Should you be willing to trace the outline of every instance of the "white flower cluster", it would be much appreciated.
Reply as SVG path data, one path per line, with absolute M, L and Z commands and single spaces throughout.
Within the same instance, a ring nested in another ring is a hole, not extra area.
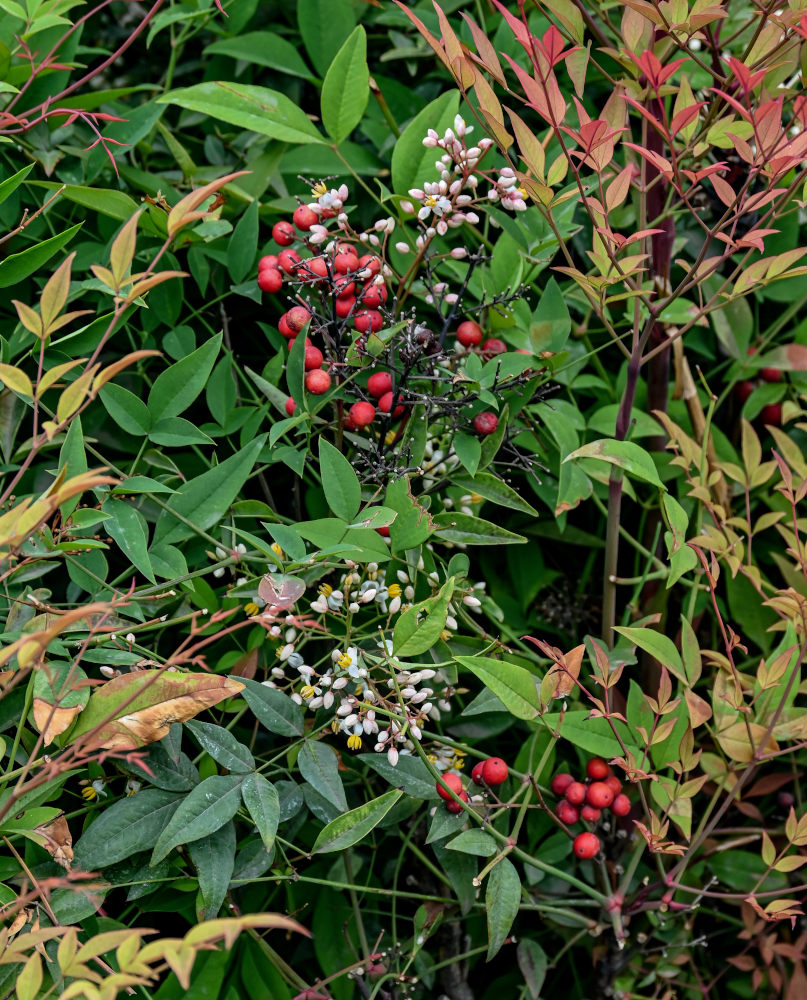
M 500 170 L 494 187 L 489 190 L 488 199 L 493 202 L 501 201 L 501 207 L 514 211 L 524 211 L 528 208 L 525 199 L 527 195 L 526 190 L 518 185 L 518 180 L 514 171 L 509 167 L 505 167 Z
M 387 584 L 387 573 L 374 562 L 367 564 L 365 576 L 352 567 L 341 578 L 338 588 L 334 588 L 329 584 L 322 584 L 319 589 L 319 596 L 310 606 L 314 612 L 323 614 L 328 612 L 341 613 L 345 607 L 350 614 L 356 614 L 363 605 L 377 605 L 382 614 L 395 614 L 406 606 L 402 601 L 411 602 L 414 597 L 414 590 L 410 585 L 403 589 L 400 583 Z
M 215 556 L 217 560 L 223 560 L 229 557 L 233 557 L 237 560 L 239 556 L 247 554 L 247 547 L 242 543 L 238 543 L 234 548 L 229 551 L 220 546 L 216 546 L 215 551 Z M 226 574 L 226 567 L 219 567 L 213 570 L 213 577 L 220 578 Z M 236 581 L 236 586 L 243 586 L 246 582 L 246 577 L 239 577 Z

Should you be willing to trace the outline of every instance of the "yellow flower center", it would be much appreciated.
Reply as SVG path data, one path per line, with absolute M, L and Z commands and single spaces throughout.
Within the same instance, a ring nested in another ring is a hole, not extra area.
M 350 667 L 352 663 L 352 657 L 347 653 L 343 653 L 337 661 L 337 666 L 342 669 L 346 669 Z
M 349 750 L 356 750 L 361 749 L 362 745 L 362 739 L 360 735 L 353 734 L 348 737 L 347 743 Z
M 260 610 L 259 606 L 254 602 L 248 602 L 244 607 L 244 611 L 247 616 L 251 617 L 255 616 L 259 614 Z
M 312 194 L 314 198 L 318 198 L 322 196 L 328 192 L 328 188 L 324 181 L 319 181 L 312 189 Z
M 400 585 L 395 583 L 388 586 L 388 593 L 390 598 L 401 597 L 402 589 Z
M 333 591 L 333 587 L 326 583 L 322 583 L 318 588 L 318 593 L 326 598 L 327 598 L 331 595 Z
M 476 493 L 470 493 L 470 500 L 472 504 L 480 504 L 485 500 L 482 496 Z
M 284 553 L 280 545 L 276 542 L 269 546 L 273 552 L 277 555 L 279 559 L 283 560 L 285 558 Z
M 339 732 L 341 724 L 339 718 L 334 718 L 331 722 L 330 726 L 333 733 L 335 734 Z
M 304 685 L 300 692 L 300 695 L 303 700 L 307 701 L 313 698 L 316 693 L 314 687 L 311 685 Z
M 452 633 L 448 629 L 444 629 L 441 633 L 440 638 L 445 642 L 449 641 L 452 637 Z
M 516 189 L 521 198 L 525 201 L 528 196 L 528 192 L 525 188 L 520 186 Z
M 390 430 L 386 433 L 384 441 L 387 446 L 391 446 L 395 442 L 396 436 L 396 431 Z

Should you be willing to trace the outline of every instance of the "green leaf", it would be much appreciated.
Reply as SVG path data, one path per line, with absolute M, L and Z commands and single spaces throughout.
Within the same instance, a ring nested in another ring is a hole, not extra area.
M 257 254 L 258 232 L 258 200 L 253 200 L 241 217 L 235 227 L 229 242 L 227 256 L 227 265 L 232 280 L 236 283 L 243 281 L 251 272 Z
M 565 346 L 571 331 L 571 318 L 562 292 L 555 278 L 550 278 L 547 283 L 537 306 L 533 314 L 529 329 L 531 349 L 537 355 L 544 351 L 559 353 Z
M 338 769 L 338 759 L 335 751 L 322 741 L 308 740 L 301 749 L 297 759 L 297 765 L 303 778 L 329 802 L 339 810 L 347 810 L 347 803 L 341 778 Z
M 325 75 L 335 55 L 356 24 L 356 17 L 350 0 L 297 0 L 296 5 L 299 30 L 307 52 L 315 68 L 321 76 Z
M 279 35 L 266 31 L 255 31 L 216 41 L 204 48 L 206 54 L 217 54 L 229 56 L 235 59 L 270 68 L 275 72 L 300 77 L 311 80 L 315 79 L 294 45 Z
M 244 803 L 253 819 L 267 851 L 272 849 L 277 831 L 280 814 L 279 796 L 273 784 L 259 773 L 249 775 L 244 779 L 241 790 Z
M 588 753 L 604 757 L 622 756 L 623 748 L 611 729 L 613 724 L 625 746 L 633 750 L 637 750 L 636 740 L 629 728 L 617 720 L 609 720 L 602 718 L 590 718 L 587 710 L 566 711 L 561 722 L 560 713 L 548 713 L 542 719 L 551 730 L 559 730 L 562 738 L 566 739 L 576 747 Z
M 487 435 L 481 443 L 481 454 L 479 468 L 484 470 L 489 466 L 496 456 L 498 452 L 507 429 L 509 418 L 509 408 L 506 404 L 500 412 L 497 427 L 493 434 Z
M 7 288 L 18 284 L 45 265 L 60 249 L 68 243 L 81 227 L 82 223 L 78 223 L 67 230 L 50 238 L 36 242 L 25 250 L 6 256 L 0 263 L 0 288 Z
M 213 833 L 188 845 L 188 854 L 196 869 L 204 907 L 203 912 L 200 916 L 209 921 L 216 917 L 225 899 L 234 868 L 236 847 L 235 824 L 231 821 Z
M 436 790 L 435 782 L 425 764 L 415 755 L 402 755 L 395 766 L 390 764 L 385 754 L 373 754 L 362 754 L 359 759 L 395 787 L 400 789 L 409 797 L 432 801 L 436 801 L 440 798 Z
M 488 877 L 486 889 L 486 906 L 489 942 L 487 956 L 487 961 L 491 960 L 499 951 L 508 935 L 519 909 L 521 898 L 521 883 L 515 867 L 507 858 L 503 858 L 493 869 Z
M 686 676 L 680 654 L 672 640 L 662 633 L 649 628 L 621 627 L 617 627 L 613 629 L 656 659 L 681 681 L 687 683 Z
M 224 81 L 209 81 L 186 88 L 175 89 L 156 99 L 156 103 L 172 103 L 189 110 L 196 111 L 239 128 L 288 143 L 326 142 L 300 107 L 283 94 L 263 87 Z
M 548 959 L 544 951 L 538 943 L 529 938 L 522 938 L 517 947 L 517 961 L 525 982 L 531 1000 L 539 1000 L 541 989 L 543 985 L 548 967 Z
M 6 200 L 27 177 L 32 170 L 35 164 L 32 163 L 0 182 L 0 204 Z
M 150 441 L 164 447 L 184 447 L 194 444 L 200 444 L 209 445 L 214 443 L 210 437 L 199 429 L 197 425 L 181 417 L 163 417 L 155 422 L 148 436 Z
M 397 512 L 398 516 L 390 526 L 390 538 L 392 550 L 398 552 L 417 547 L 429 538 L 434 533 L 434 523 L 427 510 L 416 501 L 411 491 L 408 476 L 402 476 L 388 484 L 384 505 Z
M 395 194 L 406 195 L 411 188 L 422 188 L 423 183 L 434 179 L 434 150 L 423 146 L 423 140 L 430 128 L 434 129 L 441 135 L 452 126 L 459 107 L 459 94 L 455 91 L 446 91 L 419 112 L 406 127 L 394 145 L 391 166 L 392 187 Z
M 488 500 L 497 504 L 537 517 L 538 511 L 495 474 L 481 470 L 474 476 L 462 474 L 455 474 L 452 479 L 453 484 L 465 490 L 476 493 Z
M 249 443 L 240 451 L 199 476 L 189 481 L 168 500 L 168 509 L 164 509 L 155 527 L 153 544 L 173 542 L 194 536 L 194 528 L 185 524 L 173 516 L 173 511 L 192 523 L 197 529 L 206 530 L 220 521 L 250 475 L 253 466 L 265 443 L 265 436 L 260 436 Z
M 492 691 L 516 718 L 527 720 L 535 718 L 539 711 L 539 700 L 535 677 L 523 667 L 511 662 L 495 660 L 488 657 L 455 656 L 460 665 L 471 672 L 483 682 L 488 689 Z
M 564 463 L 577 458 L 592 458 L 604 461 L 621 469 L 634 477 L 666 490 L 658 475 L 653 459 L 647 451 L 633 442 L 608 439 L 600 439 L 583 446 L 570 453 L 562 460 Z
M 173 848 L 208 836 L 218 830 L 233 817 L 241 802 L 240 786 L 243 780 L 243 775 L 214 775 L 205 779 L 190 792 L 175 812 L 154 846 L 151 863 L 156 864 L 169 854 Z
M 321 110 L 323 124 L 334 143 L 338 144 L 348 137 L 361 120 L 369 98 L 369 72 L 366 59 L 367 48 L 364 28 L 359 24 L 345 41 L 328 69 L 321 92 Z
M 124 860 L 139 852 L 153 847 L 183 798 L 181 794 L 153 788 L 147 788 L 120 800 L 104 809 L 84 832 L 75 847 L 75 867 L 87 871 L 95 871 Z
M 231 732 L 223 727 L 197 720 L 191 720 L 184 724 L 195 737 L 202 748 L 216 761 L 229 771 L 236 773 L 247 773 L 253 771 L 255 767 L 255 761 L 251 752 L 233 736 Z
M 335 516 L 349 522 L 355 519 L 361 504 L 361 487 L 351 462 L 322 436 L 319 443 L 319 454 L 320 470 L 325 497 L 331 511 Z
M 200 394 L 211 372 L 221 345 L 221 333 L 211 338 L 196 350 L 171 366 L 157 377 L 149 393 L 148 402 L 148 409 L 154 423 L 161 418 L 176 416 L 184 411 Z
M 468 545 L 496 545 L 525 543 L 527 539 L 492 522 L 470 515 L 452 511 L 435 515 L 434 522 L 438 530 L 440 540 L 458 542 Z
M 497 842 L 492 836 L 478 829 L 471 829 L 462 832 L 445 844 L 448 849 L 481 857 L 490 857 L 497 850 Z
M 460 462 L 472 477 L 476 474 L 481 458 L 482 446 L 480 440 L 476 437 L 472 435 L 458 433 L 454 436 L 453 443 L 454 450 Z
M 391 789 L 379 797 L 355 809 L 348 811 L 327 824 L 318 836 L 313 847 L 313 853 L 323 853 L 346 849 L 359 842 L 377 826 L 401 797 L 403 793 L 397 789 Z
M 285 694 L 273 688 L 267 687 L 256 681 L 242 677 L 237 678 L 245 687 L 240 693 L 257 719 L 268 731 L 282 736 L 293 737 L 301 736 L 304 731 L 303 714 L 302 709 Z
M 103 505 L 102 509 L 104 513 L 111 515 L 111 519 L 105 522 L 104 529 L 113 539 L 132 564 L 152 583 L 156 582 L 148 551 L 148 539 L 145 519 L 131 504 L 120 500 L 108 500 Z
M 393 636 L 393 647 L 395 655 L 401 657 L 411 657 L 420 655 L 435 645 L 445 627 L 448 606 L 454 590 L 455 582 L 453 577 L 447 580 L 437 595 L 419 603 L 400 615 L 396 623 Z
M 136 395 L 123 387 L 113 383 L 107 383 L 100 391 L 99 395 L 102 403 L 114 423 L 124 431 L 135 436 L 142 436 L 147 435 L 151 427 L 151 417 L 145 403 Z
M 67 478 L 86 473 L 88 470 L 82 424 L 80 415 L 76 414 L 72 419 L 59 454 L 59 469 L 66 469 Z M 64 521 L 75 511 L 81 498 L 80 494 L 64 502 L 59 508 Z

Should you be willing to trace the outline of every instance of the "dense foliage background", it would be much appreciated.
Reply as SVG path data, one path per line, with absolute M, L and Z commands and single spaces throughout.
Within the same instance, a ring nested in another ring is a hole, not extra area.
M 804 802 L 807 557 L 804 540 L 807 350 L 805 18 L 797 1 L 779 8 L 730 0 L 580 2 L 332 0 L 159 0 L 154 4 L 0 0 L 0 838 L 0 997 L 379 999 L 519 997 L 802 997 L 804 993 Z

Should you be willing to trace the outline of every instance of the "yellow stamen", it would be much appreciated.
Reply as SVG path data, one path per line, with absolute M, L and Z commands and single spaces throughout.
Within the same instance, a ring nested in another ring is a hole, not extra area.
M 318 588 L 318 593 L 327 599 L 331 595 L 333 591 L 333 587 L 326 583 L 322 583 Z
M 353 734 L 348 737 L 347 743 L 349 750 L 356 750 L 361 749 L 362 745 L 362 737 L 355 734 Z
M 441 633 L 440 638 L 445 642 L 449 641 L 452 637 L 452 633 L 448 629 L 444 629 Z
M 388 587 L 388 594 L 391 599 L 401 596 L 402 590 L 401 586 L 395 582 Z
M 269 546 L 273 552 L 277 555 L 279 559 L 283 560 L 285 557 L 282 547 L 276 542 Z
M 244 607 L 244 613 L 249 617 L 257 616 L 260 612 L 260 607 L 254 602 L 248 602 Z
M 347 653 L 343 653 L 336 662 L 338 667 L 342 669 L 346 669 L 350 667 L 352 663 L 352 657 Z
M 313 698 L 316 693 L 314 687 L 311 685 L 306 685 L 300 690 L 300 695 L 303 700 L 307 701 Z

